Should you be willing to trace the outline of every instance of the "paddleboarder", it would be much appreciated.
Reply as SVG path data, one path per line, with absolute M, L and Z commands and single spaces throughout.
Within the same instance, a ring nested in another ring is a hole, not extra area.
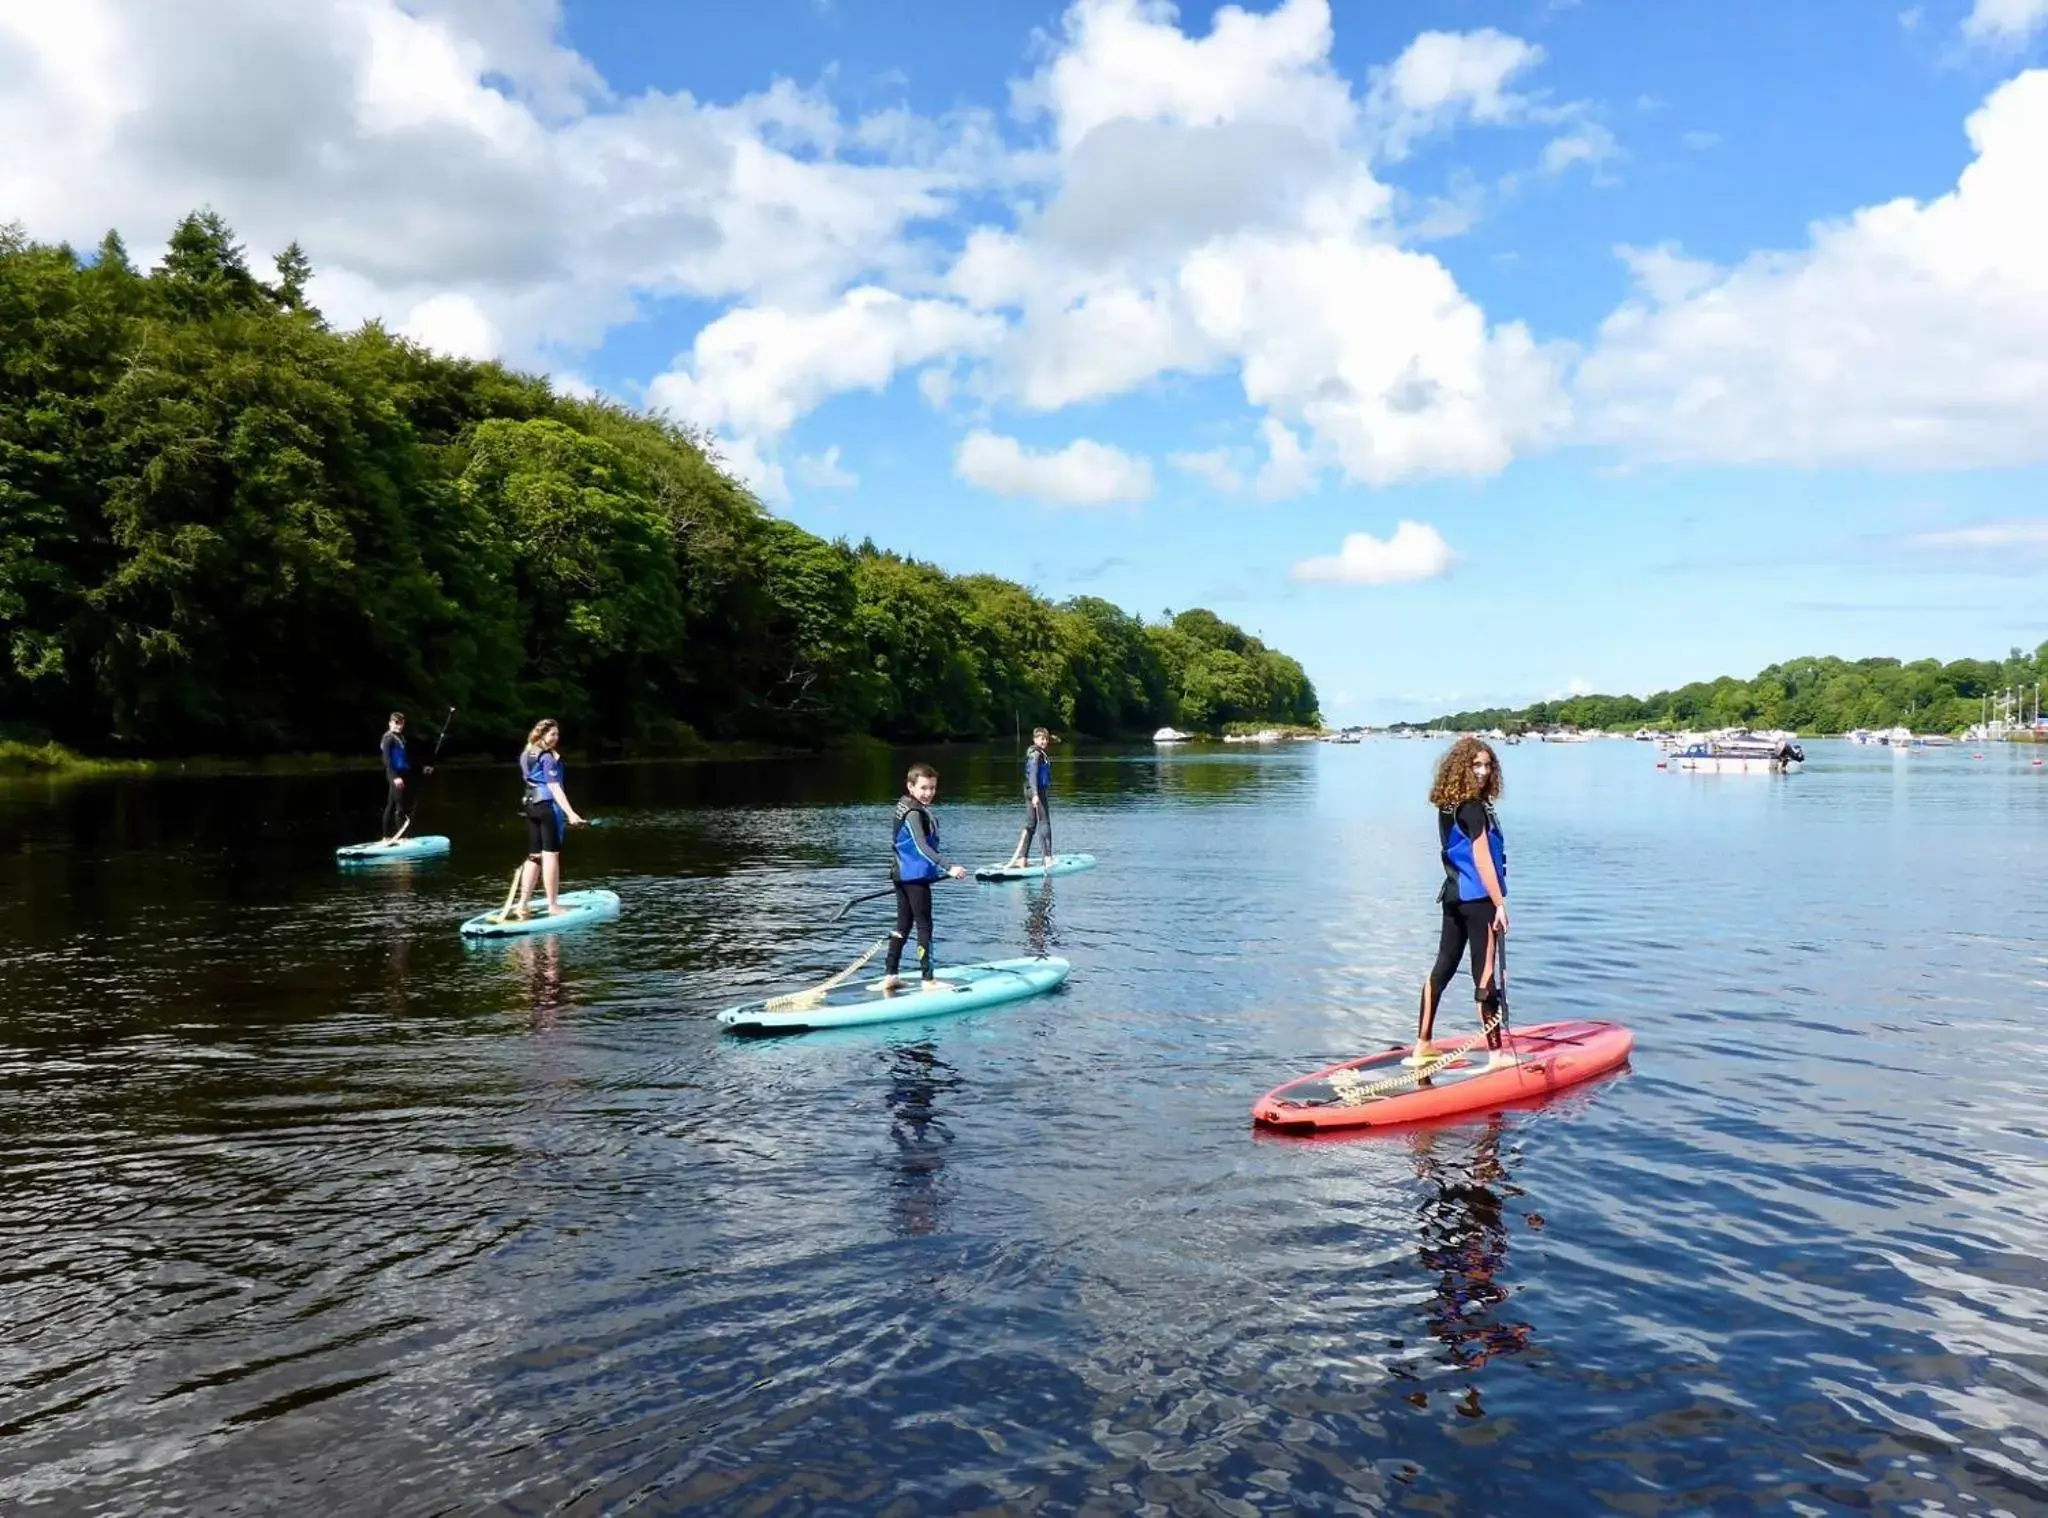
M 1414 1062 L 1420 1064 L 1435 1055 L 1432 1040 L 1435 1016 L 1443 992 L 1456 973 L 1460 958 L 1469 953 L 1478 1016 L 1491 1054 L 1489 1068 L 1515 1062 L 1502 1046 L 1507 1014 L 1499 970 L 1501 947 L 1509 928 L 1504 837 L 1493 805 L 1503 790 L 1499 761 L 1489 743 L 1467 735 L 1455 741 L 1438 764 L 1429 798 L 1437 809 L 1440 852 L 1446 877 L 1439 893 L 1442 918 L 1438 957 L 1422 989 Z
M 407 719 L 402 711 L 389 714 L 387 729 L 380 739 L 380 750 L 387 786 L 387 797 L 381 824 L 381 843 L 388 844 L 398 837 L 410 823 L 413 799 L 407 785 L 411 770 L 404 734 Z M 422 769 L 424 776 L 433 774 L 432 765 Z
M 1043 831 L 1043 865 L 1049 869 L 1053 863 L 1053 841 L 1049 810 L 1049 791 L 1051 768 L 1048 749 L 1051 742 L 1059 741 L 1044 727 L 1036 727 L 1033 734 L 1033 743 L 1024 758 L 1024 790 L 1028 813 L 1015 852 L 1005 868 L 1025 866 L 1034 836 L 1041 827 Z
M 939 830 L 929 811 L 938 789 L 938 772 L 928 764 L 917 763 L 906 774 L 906 793 L 895 805 L 892 831 L 891 866 L 897 912 L 896 925 L 890 936 L 881 989 L 885 993 L 901 988 L 900 963 L 910 931 L 916 929 L 923 991 L 937 990 L 932 951 L 933 924 L 931 884 L 943 876 L 964 879 L 968 871 L 942 855 Z
M 527 918 L 530 898 L 537 883 L 542 885 L 550 914 L 558 910 L 562 838 L 566 827 L 584 825 L 585 819 L 575 810 L 563 787 L 563 765 L 559 754 L 560 730 L 554 719 L 543 718 L 533 726 L 519 760 L 523 784 L 522 812 L 528 824 L 529 853 L 522 871 L 515 902 L 505 915 L 518 919 Z

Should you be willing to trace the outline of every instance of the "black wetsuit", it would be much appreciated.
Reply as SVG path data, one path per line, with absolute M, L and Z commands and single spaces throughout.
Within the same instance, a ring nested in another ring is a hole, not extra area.
M 387 797 L 382 820 L 382 836 L 387 839 L 395 836 L 399 828 L 410 818 L 412 807 L 410 784 L 412 777 L 404 736 L 387 728 L 379 744 L 387 783 Z

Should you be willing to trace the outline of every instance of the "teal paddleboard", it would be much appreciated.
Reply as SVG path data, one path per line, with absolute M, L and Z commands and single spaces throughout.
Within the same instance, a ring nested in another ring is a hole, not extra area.
M 1069 974 L 1069 962 L 1055 958 L 1022 958 L 937 970 L 937 990 L 923 991 L 915 974 L 906 977 L 902 989 L 887 995 L 880 990 L 880 979 L 836 987 L 814 1004 L 771 1011 L 763 1000 L 720 1011 L 718 1021 L 736 1035 L 766 1036 L 863 1026 L 947 1015 L 1034 997 L 1057 988 Z
M 343 846 L 335 850 L 335 858 L 341 864 L 372 864 L 424 858 L 447 854 L 450 849 L 450 839 L 441 835 L 423 835 L 415 837 L 404 837 L 391 842 L 372 842 Z
M 1019 866 L 1006 864 L 980 867 L 975 872 L 975 879 L 987 882 L 1019 881 L 1071 874 L 1094 868 L 1097 860 L 1092 854 L 1055 854 L 1049 867 L 1042 863 Z
M 480 914 L 462 923 L 460 931 L 464 937 L 501 937 L 562 931 L 617 917 L 620 911 L 620 897 L 606 888 L 561 893 L 557 898 L 558 910 L 549 913 L 543 900 L 537 899 L 530 905 L 528 918 L 502 918 L 498 912 Z

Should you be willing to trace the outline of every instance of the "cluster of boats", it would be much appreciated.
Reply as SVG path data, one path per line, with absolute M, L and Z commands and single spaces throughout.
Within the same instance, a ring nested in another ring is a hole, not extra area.
M 1793 733 L 1782 730 L 1759 731 L 1741 728 L 1705 733 L 1637 735 L 1654 743 L 1669 757 L 1659 765 L 1701 773 L 1789 773 L 1803 766 L 1806 754 Z

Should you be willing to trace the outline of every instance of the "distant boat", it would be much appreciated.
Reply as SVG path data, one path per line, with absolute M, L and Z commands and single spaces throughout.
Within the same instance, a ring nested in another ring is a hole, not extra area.
M 1685 746 L 1676 755 L 1676 768 L 1697 773 L 1789 773 L 1802 767 L 1805 756 L 1802 748 L 1788 736 L 1779 734 L 1759 734 L 1740 731 L 1713 737 Z
M 1167 725 L 1156 731 L 1153 736 L 1154 744 L 1165 745 L 1177 744 L 1187 742 L 1191 735 L 1179 731 Z

